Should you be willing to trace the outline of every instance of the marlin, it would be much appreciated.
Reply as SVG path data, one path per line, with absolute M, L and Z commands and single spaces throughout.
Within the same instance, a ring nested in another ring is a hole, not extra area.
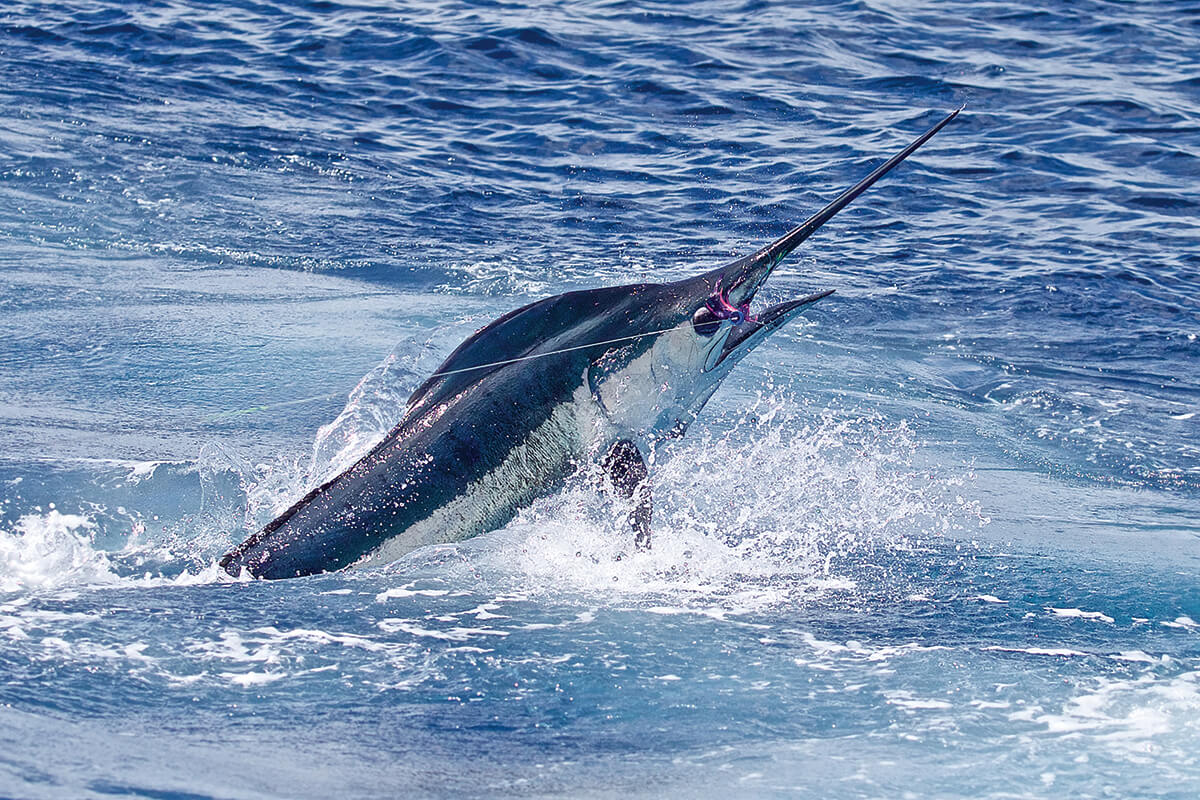
M 697 276 L 669 283 L 644 283 L 564 293 L 512 310 L 466 339 L 410 398 L 402 418 L 383 440 L 347 470 L 313 490 L 219 561 L 227 573 L 270 579 L 304 576 L 366 562 L 387 561 L 422 546 L 462 540 L 501 527 L 536 499 L 555 491 L 588 464 L 599 466 L 607 488 L 626 503 L 636 549 L 649 548 L 652 504 L 647 458 L 660 442 L 683 434 L 734 366 L 773 333 L 834 290 L 828 290 L 751 312 L 753 297 L 785 256 L 957 116 L 960 107 L 799 226 L 756 253 Z

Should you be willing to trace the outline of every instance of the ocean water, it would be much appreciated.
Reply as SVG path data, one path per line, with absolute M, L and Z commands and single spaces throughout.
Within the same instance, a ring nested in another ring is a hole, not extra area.
M 368 2 L 9 0 L 0 11 L 0 797 L 32 798 L 517 797 L 1190 798 L 1200 790 L 1200 4 L 895 2 Z M 426 548 L 385 566 L 281 582 L 232 581 L 214 566 L 220 554 L 378 439 L 399 417 L 409 392 L 476 327 L 529 300 L 572 289 L 684 277 L 769 242 L 962 102 L 960 118 L 791 256 L 768 285 L 768 301 L 833 287 L 838 292 L 742 362 L 683 441 L 656 455 L 655 550 L 630 557 L 620 514 L 575 487 L 544 499 L 500 531 L 457 545 Z

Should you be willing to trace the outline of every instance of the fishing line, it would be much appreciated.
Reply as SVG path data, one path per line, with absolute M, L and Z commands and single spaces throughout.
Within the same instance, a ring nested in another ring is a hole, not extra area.
M 496 367 L 610 344 L 614 344 L 667 333 L 690 326 L 690 321 L 673 327 L 605 340 L 502 360 L 481 364 L 474 366 L 432 373 L 429 379 Z M 337 393 L 256 406 L 240 410 L 224 412 L 208 417 L 205 422 L 213 422 L 233 417 L 333 398 L 341 396 Z
M 683 328 L 691 323 L 686 323 L 669 328 L 642 333 L 565 348 L 482 364 L 475 366 L 433 373 L 430 378 L 441 377 L 520 362 L 608 344 L 612 344 L 666 333 Z
M 251 407 L 240 410 L 223 412 L 207 417 L 205 422 L 213 422 L 232 417 L 244 415 L 277 408 L 299 405 L 301 404 L 340 397 L 342 393 L 336 393 L 304 398 Z

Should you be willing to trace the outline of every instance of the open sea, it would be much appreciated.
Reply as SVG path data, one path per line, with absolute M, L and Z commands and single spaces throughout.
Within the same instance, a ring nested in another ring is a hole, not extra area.
M 18 798 L 718 797 L 889 798 L 1196 798 L 1200 786 L 1200 2 L 885 0 L 660 2 L 157 0 L 6 1 L 0 16 L 0 796 Z M 409 393 L 470 333 L 511 308 L 561 291 L 691 275 L 749 253 L 786 231 L 963 102 L 954 122 L 792 255 L 767 285 L 767 302 L 838 290 L 737 367 L 685 438 L 656 454 L 654 550 L 630 556 L 623 516 L 578 487 L 545 498 L 500 531 L 368 568 L 280 582 L 231 580 L 214 561 L 308 489 L 353 461 L 397 422 Z

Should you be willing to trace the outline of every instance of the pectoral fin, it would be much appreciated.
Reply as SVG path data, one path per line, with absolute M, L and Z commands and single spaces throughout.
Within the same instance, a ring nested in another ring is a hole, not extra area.
M 623 497 L 633 503 L 628 517 L 635 534 L 635 547 L 639 550 L 648 550 L 650 546 L 650 527 L 652 512 L 652 498 L 647 466 L 637 446 L 630 441 L 624 439 L 615 443 L 604 458 L 603 467 L 615 490 Z

